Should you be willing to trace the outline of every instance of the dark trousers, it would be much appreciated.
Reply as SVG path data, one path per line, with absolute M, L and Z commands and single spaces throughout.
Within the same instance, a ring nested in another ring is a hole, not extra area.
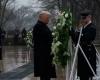
M 50 78 L 45 76 L 41 76 L 40 79 L 41 80 L 50 80 Z
M 87 76 L 82 75 L 84 76 L 80 76 L 80 80 L 89 80 L 89 77 Z

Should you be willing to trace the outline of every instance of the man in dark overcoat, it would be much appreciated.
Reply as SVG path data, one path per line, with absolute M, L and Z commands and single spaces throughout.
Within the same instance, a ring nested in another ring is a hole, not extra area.
M 91 11 L 87 10 L 86 10 L 82 12 L 81 13 L 81 24 L 82 28 L 83 28 L 81 37 L 80 44 L 83 50 L 91 65 L 95 73 L 96 73 L 96 52 L 95 48 L 93 44 L 94 39 L 95 41 L 96 33 L 96 26 L 93 24 L 92 19 Z M 80 80 L 89 80 L 89 78 L 92 78 L 94 76 L 93 73 L 90 68 L 80 49 L 79 48 L 78 55 L 78 75 L 80 78 Z M 77 44 L 79 36 L 80 29 L 79 31 L 79 29 L 75 30 L 73 28 L 71 32 L 72 38 L 74 43 Z
M 49 29 L 47 25 L 49 21 L 50 13 L 46 11 L 42 11 L 39 15 L 39 19 L 35 26 L 34 25 L 33 32 L 33 37 L 34 51 L 34 76 L 36 77 L 40 77 L 40 80 L 50 80 L 50 78 L 55 78 L 56 76 L 55 70 L 55 66 L 52 64 L 52 60 L 53 58 L 51 54 L 51 51 L 52 39 L 53 41 L 51 31 Z

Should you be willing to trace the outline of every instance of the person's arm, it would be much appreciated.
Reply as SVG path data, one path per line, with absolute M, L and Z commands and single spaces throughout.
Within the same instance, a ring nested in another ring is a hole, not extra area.
M 70 31 L 70 35 L 72 39 L 72 40 L 76 46 L 79 36 L 79 33 L 81 32 L 77 31 L 75 30 L 77 29 L 72 28 Z
M 78 25 L 75 30 L 73 27 L 70 32 L 70 34 L 75 45 L 77 44 L 79 37 L 81 27 L 83 27 L 85 25 L 83 21 L 84 20 L 80 20 Z

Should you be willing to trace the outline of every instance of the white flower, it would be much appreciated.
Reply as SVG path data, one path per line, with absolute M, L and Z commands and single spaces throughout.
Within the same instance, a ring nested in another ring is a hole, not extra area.
M 72 13 L 70 13 L 71 18 L 72 17 Z
M 60 22 L 59 24 L 58 22 L 57 26 L 61 26 Z
M 58 46 L 62 44 L 60 41 L 57 41 L 56 46 Z
M 66 19 L 64 18 L 63 17 L 62 26 L 66 25 L 65 24 Z
M 70 19 L 69 23 L 72 24 L 72 21 Z
M 55 43 L 52 43 L 52 51 L 55 55 L 56 51 L 56 48 Z
M 56 26 L 54 26 L 53 28 L 55 31 L 56 27 Z
M 52 43 L 52 51 L 54 54 L 58 53 L 59 49 L 58 46 L 62 44 L 60 41 L 55 42 L 57 43 Z
M 66 13 L 65 16 L 65 18 L 68 18 L 68 13 Z
M 55 34 L 53 31 L 52 35 L 54 36 Z
M 65 14 L 65 10 L 64 13 L 63 11 L 61 15 L 64 15 Z

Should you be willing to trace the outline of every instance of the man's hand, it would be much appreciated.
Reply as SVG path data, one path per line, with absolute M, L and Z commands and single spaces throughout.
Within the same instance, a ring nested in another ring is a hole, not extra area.
M 81 20 L 80 19 L 78 28 L 84 27 L 85 24 L 83 20 Z

